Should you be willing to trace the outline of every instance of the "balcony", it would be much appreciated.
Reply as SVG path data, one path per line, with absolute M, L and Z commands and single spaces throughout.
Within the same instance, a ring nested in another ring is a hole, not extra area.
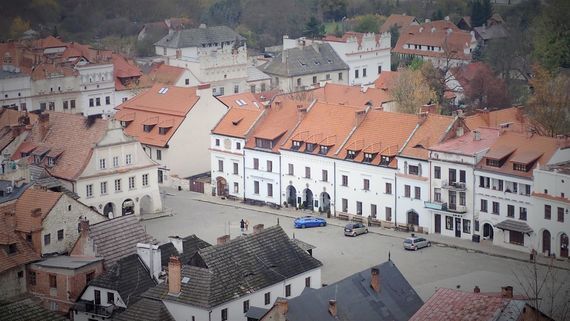
M 466 213 L 467 211 L 467 210 L 466 206 L 462 205 L 459 205 L 455 203 L 449 203 L 448 209 L 450 212 L 459 213 Z
M 435 210 L 447 212 L 460 214 L 468 212 L 466 206 L 459 205 L 455 203 L 451 203 L 433 202 L 426 202 L 428 201 L 424 202 L 424 206 L 425 208 Z
M 459 190 L 463 191 L 466 190 L 466 184 L 463 182 L 444 181 L 442 187 L 442 188 L 447 189 L 455 190 Z
M 81 312 L 87 313 L 100 316 L 107 318 L 111 316 L 113 312 L 114 308 L 114 306 L 107 306 L 97 305 L 92 302 L 93 301 L 89 301 L 79 300 L 74 306 L 74 310 Z
M 428 201 L 424 202 L 424 207 L 430 209 L 438 210 L 443 211 L 447 211 L 447 203 L 437 202 L 426 202 Z

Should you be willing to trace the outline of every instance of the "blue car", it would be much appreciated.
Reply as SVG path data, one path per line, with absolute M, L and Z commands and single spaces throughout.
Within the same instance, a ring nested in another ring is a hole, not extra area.
M 322 218 L 318 217 L 310 216 L 304 216 L 306 217 L 301 217 L 294 220 L 294 227 L 297 228 L 320 227 L 328 225 L 327 224 L 326 220 Z

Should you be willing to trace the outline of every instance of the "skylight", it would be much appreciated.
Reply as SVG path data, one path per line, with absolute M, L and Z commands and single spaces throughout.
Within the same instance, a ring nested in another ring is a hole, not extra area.
M 159 91 L 158 93 L 161 94 L 166 94 L 166 93 L 168 90 L 168 88 L 166 87 L 162 87 Z

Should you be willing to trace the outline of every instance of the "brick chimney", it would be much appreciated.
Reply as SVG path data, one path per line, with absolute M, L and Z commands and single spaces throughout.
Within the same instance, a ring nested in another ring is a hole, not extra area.
M 276 307 L 277 305 L 277 310 L 279 314 L 280 315 L 284 316 L 287 314 L 288 310 L 288 300 L 284 298 L 278 298 L 275 303 Z
M 361 126 L 360 125 L 364 119 L 370 107 L 368 106 L 364 109 L 355 111 L 355 127 Z
M 337 316 L 337 305 L 336 300 L 331 299 L 329 302 L 328 310 L 332 317 L 333 316 L 335 319 Z
M 488 110 L 486 109 L 477 109 L 476 111 L 479 116 L 484 120 L 487 125 L 491 125 L 489 124 L 490 120 L 490 115 Z
M 506 286 L 501 288 L 501 296 L 504 298 L 513 298 L 513 287 L 511 286 Z
M 475 286 L 473 292 L 476 293 L 480 293 L 480 288 L 477 286 Z
M 40 113 L 42 114 L 39 114 L 38 122 L 40 137 L 41 135 L 42 139 L 46 136 L 49 129 L 49 114 L 45 113 Z
M 370 285 L 374 292 L 379 293 L 381 289 L 380 288 L 380 284 L 379 269 L 377 268 L 371 268 L 371 281 Z
M 264 230 L 264 225 L 262 224 L 258 224 L 254 226 L 253 227 L 253 234 L 257 234 L 262 231 Z
M 87 236 L 89 229 L 89 220 L 82 218 L 79 222 L 79 231 L 81 236 Z
M 221 245 L 227 243 L 230 239 L 230 235 L 224 235 L 217 238 L 217 245 Z
M 176 296 L 180 294 L 181 290 L 181 263 L 178 257 L 172 255 L 169 260 L 168 267 L 168 294 Z

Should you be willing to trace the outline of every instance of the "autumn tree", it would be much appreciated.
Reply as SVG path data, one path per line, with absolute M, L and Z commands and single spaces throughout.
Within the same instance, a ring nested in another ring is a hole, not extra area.
M 537 131 L 545 135 L 554 136 L 560 134 L 570 134 L 570 77 L 564 73 L 555 74 L 540 66 L 536 66 L 534 70 L 535 77 L 530 81 L 533 91 L 528 104 L 528 112 L 531 119 L 535 122 Z
M 361 16 L 357 18 L 357 24 L 354 30 L 357 32 L 361 32 L 364 33 L 369 32 L 373 32 L 377 33 L 380 27 L 380 24 L 377 16 L 370 14 L 366 14 L 368 15 Z
M 11 23 L 9 33 L 11 38 L 16 38 L 20 37 L 23 33 L 29 29 L 30 29 L 30 24 L 28 21 L 24 21 L 23 19 L 18 16 L 18 17 L 14 18 Z
M 494 107 L 492 108 L 501 107 L 506 107 L 510 106 L 510 101 L 505 83 L 500 79 L 498 79 L 489 67 L 482 65 L 476 72 L 464 89 L 464 94 L 467 102 L 473 107 L 479 108 Z
M 397 110 L 398 112 L 414 114 L 418 112 L 421 106 L 433 102 L 435 99 L 435 94 L 427 84 L 420 70 L 413 71 L 415 70 L 406 69 L 401 71 L 400 70 L 400 75 L 391 93 L 394 99 L 398 103 Z
M 559 67 L 570 68 L 570 26 L 568 23 L 568 15 L 570 12 L 570 1 L 566 0 L 548 0 L 543 7 L 541 15 L 536 18 L 533 23 L 534 37 L 534 55 L 538 60 L 542 66 L 550 70 L 553 70 Z

